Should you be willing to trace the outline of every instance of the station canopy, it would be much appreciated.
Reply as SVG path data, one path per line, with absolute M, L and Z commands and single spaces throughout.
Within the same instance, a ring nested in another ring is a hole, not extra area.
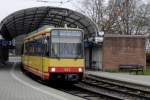
M 15 12 L 4 19 L 0 24 L 0 34 L 6 39 L 12 39 L 18 35 L 27 34 L 45 25 L 48 25 L 58 27 L 64 27 L 65 23 L 69 27 L 75 28 L 78 27 L 84 30 L 85 34 L 85 36 L 90 36 L 98 33 L 98 29 L 96 25 L 86 16 L 82 14 L 72 10 L 64 8 L 55 7 L 51 7 L 47 6 L 49 7 L 37 7 L 25 9 Z

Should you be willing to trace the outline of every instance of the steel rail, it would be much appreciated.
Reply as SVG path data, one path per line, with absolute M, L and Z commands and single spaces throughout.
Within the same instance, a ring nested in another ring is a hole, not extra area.
M 34 81 L 38 82 L 49 87 L 54 88 L 69 94 L 80 97 L 81 98 L 88 100 L 123 100 L 123 98 L 114 96 L 114 95 L 109 94 L 99 91 L 95 91 L 95 89 L 93 89 L 93 87 L 88 86 L 84 84 L 79 83 L 75 84 L 70 84 L 62 82 L 61 81 L 61 85 L 59 82 L 45 82 L 43 81 L 39 78 L 30 73 L 23 73 L 26 75 Z
M 127 83 L 123 83 L 122 81 L 122 83 L 112 79 L 103 78 L 95 76 L 90 75 L 86 77 L 81 83 L 87 84 L 101 90 L 103 89 L 107 91 L 108 93 L 112 93 L 112 94 L 117 96 L 119 95 L 120 97 L 124 97 L 124 99 L 130 99 L 134 100 L 132 99 L 138 100 L 136 99 L 143 100 L 150 100 L 150 93 L 149 89 L 145 89 L 144 91 L 144 87 L 142 87 L 136 88 L 138 87 L 133 85 L 133 84 L 131 85 Z

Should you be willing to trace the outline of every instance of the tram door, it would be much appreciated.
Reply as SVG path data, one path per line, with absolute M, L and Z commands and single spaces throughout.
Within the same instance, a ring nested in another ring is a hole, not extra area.
M 42 80 L 44 77 L 44 68 L 45 64 L 44 57 L 48 56 L 49 52 L 48 54 L 48 44 L 49 38 L 44 35 L 42 37 L 42 45 L 41 49 L 42 47 L 41 51 L 42 50 L 41 63 L 41 70 L 42 74 L 41 72 Z
M 41 53 L 42 51 L 41 56 L 41 70 L 40 68 L 41 72 L 41 76 L 43 80 L 44 77 L 43 75 L 44 63 L 44 59 L 45 53 L 45 49 L 44 36 L 42 34 L 41 45 L 42 43 L 41 48 Z

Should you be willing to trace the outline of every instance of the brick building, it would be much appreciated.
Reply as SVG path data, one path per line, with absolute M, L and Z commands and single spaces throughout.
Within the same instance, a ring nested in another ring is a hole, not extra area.
M 113 34 L 115 35 L 110 34 L 106 34 L 104 37 L 103 48 L 102 63 L 102 67 L 104 71 L 109 70 L 118 70 L 119 65 L 122 64 L 140 64 L 145 66 L 146 65 L 146 61 L 145 46 L 146 36 L 140 35 L 119 35 Z

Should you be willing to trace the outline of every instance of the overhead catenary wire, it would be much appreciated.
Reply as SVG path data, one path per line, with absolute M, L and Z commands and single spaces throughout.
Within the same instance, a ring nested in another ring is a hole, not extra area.
M 64 0 L 66 1 L 62 0 L 57 1 L 47 0 L 36 0 L 37 2 L 50 3 L 55 3 L 64 4 L 74 1 L 72 0 Z
M 76 11 L 77 9 L 81 10 L 83 12 L 82 8 L 81 7 L 79 7 L 79 5 L 77 5 L 75 2 L 78 2 L 78 3 L 80 4 L 82 0 L 30 0 L 30 1 L 35 1 L 40 3 L 45 3 L 45 4 L 57 4 L 57 6 L 62 6 L 62 7 L 65 6 L 66 4 L 70 4 L 75 7 L 74 8 L 76 8 Z M 74 2 L 74 1 L 76 1 Z M 80 3 L 79 3 L 80 2 Z

